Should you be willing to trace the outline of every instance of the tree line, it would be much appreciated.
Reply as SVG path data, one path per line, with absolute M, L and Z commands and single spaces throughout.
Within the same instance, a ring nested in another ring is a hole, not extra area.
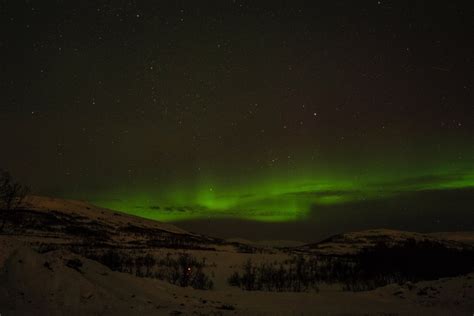
M 243 264 L 239 271 L 234 271 L 228 279 L 230 285 L 239 287 L 245 290 L 282 291 L 290 291 L 299 292 L 318 288 L 318 284 L 324 283 L 331 284 L 340 284 L 343 290 L 350 291 L 362 291 L 371 290 L 388 284 L 412 282 L 464 275 L 474 271 L 474 249 L 468 247 L 464 248 L 449 247 L 437 241 L 409 239 L 397 245 L 388 245 L 384 243 L 380 243 L 355 255 L 335 256 L 295 255 L 286 260 L 279 262 L 272 262 L 254 263 L 250 259 Z
M 173 255 L 169 253 L 163 257 L 156 257 L 148 253 L 144 255 L 130 255 L 124 252 L 113 249 L 109 249 L 103 252 L 87 252 L 81 254 L 91 259 L 100 262 L 114 271 L 122 272 L 132 274 L 138 277 L 156 278 L 183 287 L 190 286 L 197 289 L 209 290 L 213 288 L 213 281 L 204 271 L 206 264 L 206 258 L 199 260 L 195 257 L 187 253 L 180 253 Z

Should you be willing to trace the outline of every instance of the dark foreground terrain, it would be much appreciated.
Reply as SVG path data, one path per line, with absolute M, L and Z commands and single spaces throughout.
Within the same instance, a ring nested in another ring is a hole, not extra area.
M 473 234 L 468 232 L 458 233 L 423 234 L 380 229 L 337 235 L 315 244 L 281 248 L 224 240 L 187 232 L 175 226 L 147 220 L 100 208 L 81 202 L 29 196 L 22 208 L 7 215 L 4 229 L 0 234 L 0 315 L 82 315 L 86 314 L 127 315 L 139 314 L 146 315 L 220 315 L 227 314 L 270 315 L 302 314 L 351 315 L 471 315 L 474 310 L 474 263 Z

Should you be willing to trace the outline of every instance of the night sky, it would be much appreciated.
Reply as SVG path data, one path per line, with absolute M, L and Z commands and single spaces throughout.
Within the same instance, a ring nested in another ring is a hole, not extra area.
M 35 194 L 87 200 L 94 204 L 158 220 L 175 222 L 183 228 L 224 237 L 269 238 L 313 240 L 341 231 L 379 227 L 425 231 L 474 230 L 474 12 L 465 1 L 47 1 L 0 0 L 1 103 L 0 122 L 0 166 L 31 186 Z

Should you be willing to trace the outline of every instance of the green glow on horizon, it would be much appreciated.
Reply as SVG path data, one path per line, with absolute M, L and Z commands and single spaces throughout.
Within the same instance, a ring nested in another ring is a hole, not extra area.
M 431 190 L 474 188 L 474 173 L 472 169 L 463 168 L 461 171 L 448 169 L 436 172 L 412 173 L 408 176 L 398 173 L 380 173 L 364 177 L 332 175 L 317 176 L 311 172 L 279 177 L 274 175 L 261 179 L 250 179 L 248 183 L 232 184 L 206 179 L 197 184 L 178 187 L 170 187 L 165 190 L 144 189 L 133 192 L 127 189 L 112 191 L 92 201 L 100 206 L 147 218 L 168 222 L 196 219 L 234 218 L 246 220 L 273 222 L 285 222 L 305 219 L 311 210 L 317 210 L 318 206 L 342 205 L 362 201 L 387 198 L 403 193 Z

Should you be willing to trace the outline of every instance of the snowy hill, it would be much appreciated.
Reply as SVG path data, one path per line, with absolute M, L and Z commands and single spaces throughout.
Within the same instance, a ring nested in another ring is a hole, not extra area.
M 439 244 L 448 248 L 463 249 L 472 247 L 467 243 L 463 242 L 469 236 L 474 236 L 474 232 L 468 233 L 464 233 L 464 239 L 456 238 L 452 238 L 453 235 L 447 234 L 425 234 L 413 232 L 400 231 L 387 229 L 375 229 L 339 234 L 328 238 L 320 242 L 312 244 L 308 244 L 297 248 L 301 250 L 327 255 L 347 255 L 356 254 L 365 249 L 368 249 L 381 244 L 391 247 L 404 244 L 408 241 L 423 242 L 430 242 Z
M 5 228 L 0 234 L 0 313 L 7 315 L 81 315 L 85 314 L 116 315 L 339 315 L 467 315 L 474 309 L 474 276 L 470 265 L 474 260 L 472 246 L 462 241 L 469 240 L 470 233 L 456 233 L 424 234 L 383 229 L 347 233 L 334 236 L 318 243 L 294 247 L 289 241 L 285 249 L 272 247 L 272 242 L 251 242 L 238 238 L 226 240 L 191 233 L 175 226 L 124 214 L 92 205 L 85 202 L 30 196 L 21 208 L 8 215 Z M 282 281 L 292 280 L 289 265 L 293 261 L 305 272 L 318 271 L 317 290 L 291 291 L 244 290 L 229 283 L 229 277 L 238 272 L 242 273 L 250 260 L 253 264 L 252 274 L 266 277 L 269 267 L 279 267 L 275 272 L 282 273 Z M 408 257 L 404 252 L 391 254 L 391 246 L 403 245 L 412 240 L 436 246 L 434 256 L 441 260 L 419 260 L 418 249 Z M 409 265 L 394 266 L 405 268 L 396 272 L 397 279 L 382 279 L 383 283 L 371 283 L 380 280 L 378 275 L 366 274 L 377 268 L 383 277 L 390 276 L 393 268 L 384 261 L 388 257 L 393 258 L 392 262 L 404 263 L 400 258 L 407 258 Z M 344 255 L 361 253 L 365 249 L 376 249 L 369 263 Z M 213 286 L 205 288 L 196 287 L 200 278 L 213 281 Z M 422 269 L 430 273 L 410 278 L 409 272 Z M 472 249 L 466 253 L 445 251 L 446 249 Z M 377 254 L 380 243 L 390 246 Z M 338 276 L 347 274 L 349 278 L 340 280 Z
M 159 229 L 175 233 L 189 233 L 184 230 L 173 225 L 143 218 L 99 207 L 83 201 L 61 199 L 41 196 L 28 196 L 21 207 L 24 209 L 47 213 L 53 211 L 69 215 L 86 217 L 91 220 L 105 222 L 110 225 L 119 226 L 128 224 L 143 227 Z

